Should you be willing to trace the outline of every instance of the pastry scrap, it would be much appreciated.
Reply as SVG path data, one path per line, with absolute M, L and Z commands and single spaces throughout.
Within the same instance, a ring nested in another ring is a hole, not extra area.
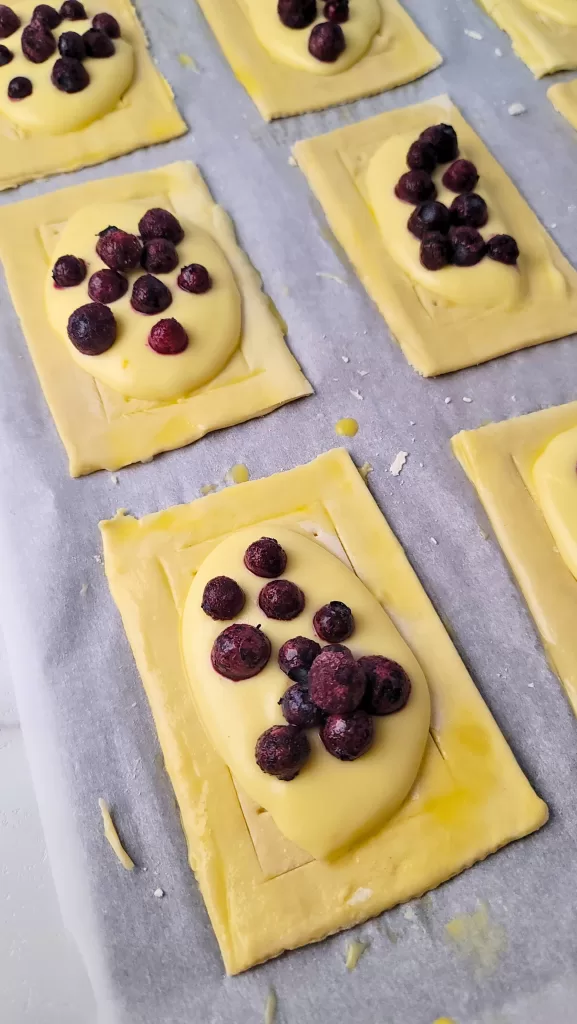
M 546 95 L 556 110 L 577 130 L 577 78 L 566 82 L 561 82 L 549 87 Z
M 69 457 L 73 477 L 104 468 L 113 470 L 198 439 L 209 431 L 261 415 L 290 400 L 312 392 L 285 344 L 282 328 L 246 255 L 239 249 L 229 217 L 214 202 L 194 165 L 180 162 L 161 169 L 83 185 L 3 208 L 0 212 L 0 251 L 12 296 L 49 405 Z
M 35 4 L 30 0 L 17 0 L 10 6 L 0 4 L 0 133 L 2 137 L 2 164 L 0 168 L 0 188 L 9 188 L 28 180 L 97 163 L 144 146 L 177 137 L 187 130 L 175 107 L 170 89 L 148 55 L 146 38 L 129 0 L 105 0 L 104 8 L 77 0 L 65 0 L 58 9 L 47 4 Z
M 178 800 L 189 853 L 229 973 L 235 974 L 261 961 L 352 926 L 437 885 L 508 842 L 540 827 L 548 811 L 524 778 L 403 553 L 347 453 L 336 449 L 297 469 L 235 487 L 140 520 L 124 517 L 102 523 L 106 572 L 146 689 L 170 777 Z
M 371 95 L 415 80 L 439 65 L 442 58 L 417 28 L 397 0 L 222 0 L 217 4 L 209 0 L 198 1 L 237 78 L 246 89 L 266 120 L 312 111 Z
M 509 562 L 541 635 L 549 661 L 562 682 L 573 709 L 577 714 L 577 642 L 574 625 L 577 612 L 577 534 L 575 515 L 577 504 L 577 403 L 573 402 L 456 435 L 452 441 L 453 451 L 476 489 L 489 517 L 498 540 Z
M 537 78 L 563 70 L 570 70 L 577 67 L 577 11 L 573 0 L 479 0 L 480 4 L 494 20 L 499 27 L 509 35 L 515 52 Z
M 514 350 L 568 335 L 577 329 L 577 274 L 558 249 L 501 168 L 450 101 L 444 96 L 416 106 L 393 111 L 297 144 L 293 152 L 323 208 L 332 229 L 411 364 L 424 376 L 433 376 L 479 363 Z

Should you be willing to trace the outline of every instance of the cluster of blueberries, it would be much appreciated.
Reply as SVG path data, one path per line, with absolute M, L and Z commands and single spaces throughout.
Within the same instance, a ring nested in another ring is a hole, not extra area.
M 459 157 L 458 138 L 452 126 L 444 124 L 427 127 L 411 145 L 407 154 L 408 171 L 401 176 L 395 188 L 395 194 L 400 200 L 417 206 L 408 221 L 408 230 L 421 241 L 420 261 L 427 270 L 437 271 L 450 264 L 462 267 L 473 266 L 486 256 L 507 265 L 515 265 L 520 251 L 514 238 L 506 234 L 496 234 L 486 242 L 478 229 L 486 224 L 489 216 L 486 201 L 474 191 L 479 179 L 477 168 L 471 161 Z M 431 176 L 437 165 L 449 163 L 442 177 L 443 186 L 457 194 L 449 208 L 436 200 L 436 188 Z
M 62 32 L 57 43 L 52 30 L 58 27 L 63 20 L 77 21 L 87 19 L 85 8 L 79 0 L 65 0 L 59 11 L 47 4 L 39 4 L 34 9 L 31 21 L 22 31 L 21 44 L 23 55 L 34 64 L 43 63 L 53 55 L 58 47 L 60 58 L 55 62 L 51 74 L 51 81 L 56 88 L 67 93 L 76 93 L 86 88 L 90 81 L 88 73 L 82 62 L 86 58 L 109 58 L 115 53 L 114 39 L 120 37 L 120 27 L 116 19 L 108 13 L 98 13 L 92 20 L 92 27 L 82 35 L 73 31 Z M 17 14 L 8 6 L 0 5 L 0 39 L 6 39 L 19 29 L 21 22 Z M 31 95 L 33 87 L 29 77 L 17 76 L 8 83 L 8 97 L 13 100 L 21 100 Z M 0 46 L 0 67 L 9 64 L 15 55 L 6 45 Z
M 349 19 L 349 0 L 325 0 L 323 10 L 326 21 L 315 26 L 310 33 L 308 48 L 312 56 L 321 62 L 334 63 L 345 49 L 346 43 L 341 24 Z M 278 0 L 278 16 L 285 26 L 292 29 L 307 29 L 317 18 L 317 0 Z
M 323 649 L 317 641 L 301 636 L 294 637 L 283 644 L 278 653 L 278 666 L 293 681 L 279 702 L 287 725 L 273 725 L 259 737 L 255 750 L 256 761 L 262 771 L 286 782 L 294 779 L 309 757 L 311 747 L 305 730 L 317 727 L 326 750 L 341 761 L 352 761 L 364 754 L 371 746 L 374 733 L 373 716 L 387 715 L 401 710 L 410 698 L 411 682 L 403 668 L 391 659 L 378 655 L 355 658 L 343 642 L 354 633 L 355 623 L 351 609 L 341 601 L 331 601 L 316 612 L 313 618 L 314 631 L 327 645 Z M 302 612 L 305 602 L 304 594 L 293 582 L 277 578 L 286 571 L 287 554 L 274 538 L 263 537 L 249 546 L 244 554 L 244 565 L 256 576 L 271 580 L 260 590 L 258 604 L 266 617 L 286 621 L 293 619 Z M 211 656 L 212 667 L 222 676 L 235 682 L 252 678 L 264 669 L 271 657 L 271 643 L 261 628 L 241 623 L 236 623 L 225 628 L 214 641 Z M 226 576 L 218 576 L 207 582 L 202 599 L 202 610 L 217 622 L 238 617 L 245 604 L 245 594 L 237 582 Z
M 92 302 L 75 309 L 68 320 L 67 333 L 72 343 L 84 355 L 97 356 L 111 348 L 116 339 L 117 327 L 114 315 L 108 306 L 126 294 L 129 284 L 125 274 L 141 267 L 147 272 L 134 281 L 130 300 L 133 310 L 146 315 L 156 315 L 166 310 L 172 302 L 171 290 L 153 274 L 169 273 L 178 267 L 179 259 L 176 247 L 184 237 L 182 226 L 173 214 L 161 208 L 152 208 L 145 213 L 138 223 L 139 236 L 123 231 L 112 224 L 99 233 L 95 251 L 107 267 L 92 274 L 88 282 L 88 293 Z M 160 355 L 176 355 L 188 347 L 188 336 L 183 326 L 174 317 L 157 321 L 150 331 L 148 345 Z M 56 261 L 52 272 L 55 288 L 77 287 L 87 276 L 86 262 L 75 255 L 63 255 Z M 176 283 L 185 293 L 202 294 L 212 289 L 212 280 L 206 267 L 200 264 L 191 264 L 182 268 Z

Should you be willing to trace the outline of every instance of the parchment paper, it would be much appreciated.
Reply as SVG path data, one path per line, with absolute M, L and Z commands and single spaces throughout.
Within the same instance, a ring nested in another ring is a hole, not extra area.
M 335 249 L 302 174 L 287 162 L 292 141 L 447 91 L 504 166 L 573 263 L 577 260 L 577 135 L 552 109 L 540 84 L 512 54 L 508 40 L 470 0 L 406 0 L 406 7 L 445 57 L 445 65 L 416 84 L 342 108 L 266 125 L 233 76 L 196 5 L 149 0 L 139 5 L 154 53 L 192 130 L 184 139 L 100 166 L 1 195 L 2 204 L 90 179 L 189 158 L 198 162 L 218 200 L 232 213 L 243 243 L 289 327 L 290 344 L 318 395 L 120 474 L 117 486 L 106 472 L 72 482 L 4 284 L 1 290 L 0 390 L 0 593 L 3 629 L 54 871 L 65 914 L 87 961 L 104 1024 L 244 1024 L 261 1021 L 269 985 L 277 989 L 279 1024 L 350 1022 L 357 1024 L 427 1024 L 444 1014 L 461 1024 L 573 1024 L 577 1019 L 575 871 L 577 828 L 577 723 L 544 657 L 536 632 L 494 539 L 483 537 L 484 522 L 474 495 L 449 450 L 449 438 L 456 430 L 577 398 L 575 340 L 544 345 L 444 379 L 424 381 L 408 366 L 345 259 Z M 352 974 L 343 965 L 351 932 L 294 953 L 235 979 L 225 979 L 215 939 L 185 856 L 185 844 L 143 691 L 99 561 L 97 522 L 122 506 L 139 515 L 196 497 L 202 485 L 220 481 L 231 464 L 242 460 L 255 477 L 301 464 L 335 444 L 334 422 L 343 415 L 356 416 L 361 429 L 349 448 L 359 463 L 372 462 L 371 486 L 523 767 L 552 812 L 549 825 L 530 839 L 516 843 L 427 896 L 356 931 L 372 944 Z M 101 794 L 113 805 L 125 844 L 142 870 L 129 875 L 120 868 L 102 837 L 97 800 Z M 410 454 L 400 478 L 387 470 L 401 448 Z M 182 52 L 193 55 L 199 74 L 178 62 Z M 460 940 L 452 939 L 444 926 L 457 917 Z M 514 118 L 506 110 L 517 101 L 527 112 Z

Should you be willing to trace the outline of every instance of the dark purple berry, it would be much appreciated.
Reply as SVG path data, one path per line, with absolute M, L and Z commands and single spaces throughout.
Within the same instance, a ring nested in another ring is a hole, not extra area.
M 64 57 L 58 59 L 54 64 L 51 75 L 51 80 L 54 86 L 61 91 L 70 94 L 80 92 L 88 86 L 90 79 L 88 73 L 83 64 L 78 60 Z
M 407 704 L 411 691 L 411 682 L 408 675 L 399 664 L 385 657 L 376 655 L 361 657 L 358 662 L 365 672 L 367 683 L 363 704 L 363 708 L 369 713 L 375 715 L 387 715 L 399 711 Z
M 115 270 L 107 269 L 96 271 L 90 278 L 88 284 L 88 293 L 90 298 L 95 302 L 99 302 L 107 305 L 119 300 L 128 291 L 128 282 L 126 278 Z
M 475 265 L 481 261 L 485 255 L 487 249 L 486 244 L 482 236 L 476 229 L 464 226 L 452 228 L 450 232 L 450 238 L 452 246 L 452 261 L 456 266 L 465 267 Z
M 21 38 L 22 51 L 27 59 L 34 63 L 43 63 L 52 56 L 56 49 L 56 42 L 52 33 L 40 22 L 28 24 L 23 31 Z
M 350 655 L 334 651 L 327 652 L 325 648 L 314 661 L 309 671 L 308 681 L 310 696 L 313 702 L 324 711 L 328 713 L 350 713 L 358 708 L 363 698 L 366 684 L 364 672 Z
M 450 263 L 452 259 L 452 247 L 449 237 L 436 231 L 426 233 L 421 241 L 420 252 L 420 260 L 422 265 L 427 269 L 431 271 L 437 271 L 442 269 Z
M 259 593 L 258 602 L 261 609 L 265 614 L 269 618 L 285 621 L 292 620 L 302 612 L 305 604 L 304 594 L 297 585 L 287 580 L 276 579 L 266 584 Z
M 148 241 L 154 238 L 164 238 L 172 242 L 176 245 L 184 238 L 184 232 L 180 224 L 174 215 L 168 211 L 161 208 L 150 208 L 143 216 L 139 222 L 138 227 L 140 235 L 144 241 Z
M 339 643 L 352 635 L 355 626 L 354 618 L 350 609 L 347 605 L 339 601 L 333 601 L 321 607 L 315 614 L 313 621 L 314 628 L 319 637 L 329 643 Z
M 212 281 L 209 272 L 204 266 L 197 264 L 192 264 L 183 268 L 178 276 L 177 283 L 180 288 L 185 291 L 196 294 L 203 294 L 212 288 Z
M 429 201 L 419 205 L 413 212 L 410 217 L 407 225 L 410 232 L 418 238 L 422 239 L 426 233 L 434 231 L 445 234 L 449 231 L 450 225 L 450 216 L 447 207 L 443 204 L 437 201 Z
M 116 339 L 116 322 L 113 314 L 108 307 L 99 303 L 89 303 L 75 310 L 71 315 L 68 321 L 67 330 L 68 336 L 76 348 L 84 355 L 95 356 L 102 354 L 112 347 Z
M 431 173 L 435 168 L 437 164 L 437 157 L 435 148 L 431 144 L 417 139 L 410 147 L 407 154 L 407 165 L 412 170 L 422 170 Z
M 353 657 L 352 653 L 348 647 L 342 644 L 335 643 L 333 644 L 329 644 L 321 649 L 325 652 L 336 652 L 344 654 L 352 658 Z
M 63 19 L 70 20 L 85 20 L 87 17 L 85 9 L 80 0 L 65 0 L 60 9 L 60 14 Z
M 403 174 L 395 187 L 395 195 L 401 200 L 416 205 L 435 198 L 436 194 L 436 187 L 428 172 L 420 170 L 412 170 Z
M 14 54 L 4 45 L 0 45 L 0 66 L 4 66 L 10 63 L 13 59 Z
M 142 243 L 137 236 L 121 230 L 115 227 L 110 227 L 100 234 L 96 247 L 96 252 L 105 264 L 112 269 L 123 272 L 133 270 L 139 265 L 142 251 Z
M 79 33 L 72 31 L 68 31 L 61 34 L 58 41 L 58 49 L 62 57 L 71 58 L 81 61 L 85 59 L 86 55 L 86 48 L 82 37 Z
M 285 692 L 279 703 L 284 717 L 288 723 L 302 729 L 311 728 L 322 723 L 325 714 L 312 702 L 307 688 L 298 683 L 294 683 Z
M 301 29 L 306 28 L 316 20 L 317 12 L 317 5 L 316 0 L 278 0 L 277 9 L 279 18 L 286 27 L 293 29 Z
M 320 645 L 315 641 L 305 637 L 298 636 L 285 642 L 279 649 L 278 660 L 281 670 L 292 679 L 299 682 L 305 681 L 312 663 L 321 651 Z
M 512 236 L 505 234 L 501 234 L 491 237 L 487 244 L 487 255 L 494 260 L 509 265 L 515 265 L 519 257 L 519 249 L 516 241 Z
M 374 730 L 373 720 L 364 710 L 358 710 L 350 715 L 343 715 L 335 714 L 328 717 L 320 731 L 321 739 L 328 753 L 342 761 L 352 761 L 365 754 L 373 742 Z
M 146 274 L 134 281 L 130 303 L 135 310 L 146 315 L 152 315 L 160 313 L 167 309 L 172 301 L 171 293 L 164 283 L 151 275 Z
M 72 255 L 64 255 L 57 259 L 52 271 L 52 276 L 56 287 L 61 288 L 73 287 L 79 285 L 86 277 L 87 269 L 84 260 Z
M 222 631 L 217 637 L 213 645 L 211 655 L 211 660 L 214 670 L 224 677 L 234 681 L 241 681 L 252 677 L 261 672 L 269 661 L 271 650 L 270 642 L 266 636 L 261 630 L 246 624 L 233 624 Z
M 420 141 L 431 144 L 435 150 L 438 163 L 446 163 L 455 159 L 458 155 L 458 142 L 456 133 L 452 126 L 442 123 L 441 124 L 430 126 L 421 133 L 419 137 Z
M 60 25 L 62 18 L 58 11 L 50 5 L 44 4 L 40 4 L 35 7 L 32 14 L 31 23 L 39 24 L 50 30 L 54 29 Z
M 451 205 L 450 210 L 451 222 L 457 226 L 466 226 L 476 228 L 482 227 L 487 223 L 488 217 L 488 211 L 486 202 L 482 197 L 475 193 L 467 193 L 456 196 Z
M 290 781 L 294 779 L 310 755 L 310 745 L 306 735 L 293 725 L 277 725 L 268 729 L 259 737 L 255 749 L 255 757 L 258 765 L 263 772 L 275 776 L 283 781 Z
M 263 537 L 249 545 L 244 556 L 244 564 L 253 574 L 262 578 L 274 578 L 283 574 L 287 564 L 287 557 L 285 551 L 274 538 Z
M 32 82 L 27 77 L 17 76 L 9 82 L 7 91 L 8 97 L 12 100 L 21 100 L 29 96 L 33 92 Z
M 87 56 L 100 59 L 112 57 L 115 52 L 115 47 L 109 35 L 104 32 L 97 29 L 89 29 L 84 33 L 83 38 L 85 44 Z
M 245 602 L 245 596 L 243 591 L 236 581 L 226 576 L 219 576 L 210 580 L 205 586 L 201 606 L 203 611 L 214 620 L 229 620 L 234 618 L 241 612 Z
M 188 336 L 183 326 L 175 318 L 167 318 L 159 321 L 153 326 L 149 334 L 148 343 L 152 350 L 161 355 L 174 355 L 179 354 L 185 350 L 188 346 Z
M 93 17 L 92 24 L 93 28 L 103 32 L 112 39 L 118 38 L 120 35 L 120 27 L 118 21 L 110 13 L 99 13 Z
M 142 251 L 141 260 L 141 265 L 149 272 L 153 274 L 163 274 L 171 272 L 178 266 L 179 258 L 174 244 L 166 239 L 160 238 L 151 240 L 146 242 Z
M 308 48 L 311 55 L 321 62 L 334 63 L 344 51 L 346 44 L 344 33 L 339 24 L 329 21 L 316 25 L 311 31 Z
M 443 175 L 442 181 L 444 186 L 452 191 L 460 193 L 473 191 L 479 179 L 479 175 L 475 166 L 471 161 L 464 159 L 458 159 L 447 168 Z
M 21 24 L 19 16 L 9 7 L 5 5 L 0 5 L 0 38 L 3 39 L 7 38 L 17 31 Z
M 339 23 L 345 23 L 349 18 L 349 0 L 327 0 L 324 7 L 324 17 L 329 21 Z

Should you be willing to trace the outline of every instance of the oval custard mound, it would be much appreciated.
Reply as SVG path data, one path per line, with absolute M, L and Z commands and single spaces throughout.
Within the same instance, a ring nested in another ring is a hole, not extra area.
M 290 29 L 283 24 L 277 13 L 277 0 L 244 0 L 244 6 L 260 43 L 274 59 L 298 69 L 319 75 L 334 75 L 351 67 L 366 53 L 381 25 L 381 9 L 378 0 L 350 0 L 350 15 L 348 21 L 341 24 L 346 43 L 345 49 L 338 59 L 331 63 L 319 61 L 309 53 L 308 46 L 310 34 L 315 25 L 325 22 L 323 14 L 324 0 L 317 1 L 318 19 L 305 29 Z
M 366 178 L 369 202 L 379 227 L 383 243 L 394 259 L 414 283 L 437 296 L 447 304 L 492 309 L 497 307 L 510 308 L 519 303 L 524 290 L 522 253 L 517 268 L 499 263 L 486 257 L 473 267 L 448 266 L 438 271 L 427 270 L 420 262 L 420 241 L 408 230 L 407 223 L 415 207 L 398 199 L 394 190 L 400 176 L 408 170 L 405 156 L 416 135 L 405 134 L 392 137 L 381 145 L 369 163 Z M 496 197 L 484 192 L 482 174 L 475 192 L 485 198 L 490 218 L 480 232 L 486 240 L 495 234 L 511 233 L 499 215 Z M 457 194 L 442 186 L 442 177 L 449 164 L 441 164 L 432 175 L 437 189 L 437 200 L 449 207 Z M 466 151 L 460 155 L 467 157 Z
M 197 709 L 213 745 L 243 790 L 260 806 L 270 812 L 281 833 L 316 858 L 325 858 L 343 851 L 381 827 L 401 805 L 415 781 L 424 752 L 430 720 L 430 701 L 427 683 L 417 661 L 374 596 L 342 561 L 320 544 L 289 528 L 268 527 L 237 532 L 219 544 L 201 565 L 188 594 L 182 619 L 182 650 Z M 412 691 L 406 707 L 396 714 L 374 718 L 374 743 L 367 753 L 352 762 L 341 762 L 326 752 L 317 729 L 306 730 L 313 752 L 295 779 L 286 783 L 262 772 L 255 761 L 255 744 L 261 733 L 274 724 L 286 724 L 277 702 L 292 682 L 278 667 L 278 650 L 285 641 L 299 635 L 317 639 L 312 626 L 313 613 L 330 600 L 344 601 L 352 609 L 357 625 L 347 644 L 355 657 L 377 653 L 399 662 L 411 677 Z M 212 667 L 210 654 L 215 637 L 231 622 L 215 622 L 200 609 L 206 582 L 219 575 L 227 575 L 237 581 L 246 594 L 246 605 L 235 621 L 261 626 L 273 646 L 270 661 L 261 674 L 242 682 L 233 682 L 220 676 Z M 287 569 L 282 578 L 294 582 L 305 592 L 305 610 L 290 622 L 267 619 L 257 605 L 258 593 L 267 580 L 256 577 L 244 567 L 243 558 L 247 546 L 264 535 L 277 539 L 288 555 Z
M 114 39 L 115 54 L 108 58 L 86 58 L 82 62 L 90 77 L 89 85 L 80 92 L 69 94 L 58 90 L 51 82 L 52 69 L 60 55 L 57 48 L 53 55 L 42 63 L 36 64 L 28 60 L 22 52 L 21 39 L 23 30 L 29 22 L 36 3 L 18 4 L 16 11 L 22 22 L 19 30 L 2 42 L 14 55 L 13 60 L 0 68 L 0 110 L 12 123 L 29 132 L 60 135 L 82 128 L 113 110 L 132 81 L 134 72 L 134 54 L 132 45 L 123 38 Z M 87 20 L 63 20 L 52 32 L 56 40 L 65 32 L 75 32 L 82 35 L 92 27 L 91 19 L 95 14 L 106 10 L 105 6 L 94 9 Z M 7 97 L 8 82 L 20 75 L 32 81 L 33 93 L 23 100 L 13 101 Z
M 138 222 L 151 204 L 139 201 L 86 207 L 77 211 L 66 224 L 51 255 L 51 263 L 46 282 L 45 298 L 49 321 L 64 340 L 74 361 L 94 377 L 114 390 L 126 396 L 153 401 L 167 401 L 182 397 L 214 378 L 227 362 L 239 342 L 241 330 L 241 299 L 232 270 L 221 248 L 207 232 L 181 217 L 179 219 L 186 236 L 178 245 L 179 265 L 173 272 L 154 275 L 170 288 L 173 302 L 162 314 L 145 316 L 131 308 L 130 297 L 134 281 L 146 272 L 141 267 L 126 274 L 129 284 L 126 294 L 108 307 L 114 314 L 117 324 L 117 339 L 111 348 L 101 355 L 89 356 L 81 354 L 70 341 L 67 334 L 68 319 L 74 310 L 91 301 L 88 294 L 89 277 L 96 271 L 105 267 L 95 248 L 99 233 L 110 225 L 138 235 Z M 185 351 L 177 355 L 159 355 L 146 343 L 151 329 L 160 319 L 177 319 L 187 332 L 190 342 Z M 56 288 L 50 274 L 58 257 L 69 254 L 85 259 L 88 270 L 86 278 L 78 287 Z M 194 263 L 205 265 L 214 285 L 205 294 L 189 294 L 178 287 L 177 278 L 182 267 Z
M 537 459 L 533 468 L 533 481 L 538 503 L 553 537 L 560 554 L 573 575 L 577 580 L 577 426 L 556 436 Z
M 577 26 L 577 3 L 573 0 L 523 0 L 524 5 L 531 10 L 538 14 L 556 21 L 568 26 Z

